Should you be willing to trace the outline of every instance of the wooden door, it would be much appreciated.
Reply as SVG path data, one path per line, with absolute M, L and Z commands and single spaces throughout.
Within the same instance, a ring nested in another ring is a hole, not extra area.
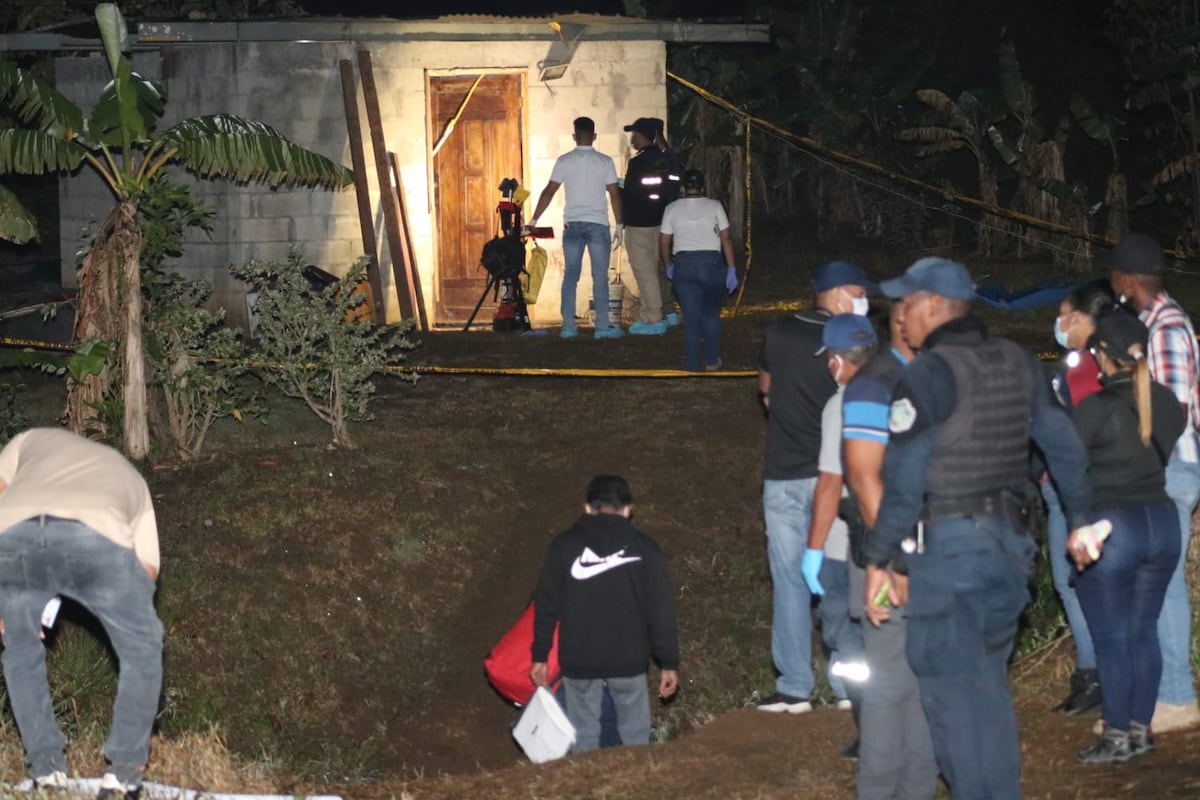
M 523 181 L 521 116 L 522 78 L 516 75 L 486 75 L 470 97 L 453 130 L 434 158 L 433 168 L 438 284 L 437 323 L 465 323 L 486 285 L 487 273 L 479 264 L 482 246 L 498 232 L 497 204 L 502 200 L 498 187 L 506 177 Z M 477 74 L 448 77 L 433 77 L 430 82 L 434 139 L 435 143 L 464 102 Z M 490 323 L 494 306 L 490 294 L 475 319 L 476 323 Z

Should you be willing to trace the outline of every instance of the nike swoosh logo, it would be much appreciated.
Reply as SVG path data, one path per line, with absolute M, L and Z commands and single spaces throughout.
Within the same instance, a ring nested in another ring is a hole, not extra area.
M 581 555 L 576 558 L 571 567 L 570 573 L 572 577 L 578 580 L 586 580 L 623 565 L 641 560 L 641 556 L 625 557 L 623 549 L 603 558 L 594 553 L 590 548 L 585 547 Z

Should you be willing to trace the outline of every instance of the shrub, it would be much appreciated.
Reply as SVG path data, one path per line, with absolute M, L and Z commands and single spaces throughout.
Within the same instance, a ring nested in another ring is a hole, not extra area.
M 28 419 L 20 402 L 20 396 L 25 387 L 21 384 L 0 383 L 0 442 L 4 442 L 11 438 L 28 426 Z
M 368 295 L 358 290 L 365 277 L 366 258 L 358 260 L 345 276 L 323 288 L 315 288 L 303 274 L 303 255 L 293 249 L 286 264 L 254 260 L 230 268 L 231 273 L 259 294 L 254 309 L 258 317 L 258 348 L 263 364 L 256 370 L 265 382 L 289 396 L 301 399 L 316 416 L 332 428 L 332 447 L 355 448 L 348 426 L 349 421 L 369 419 L 368 404 L 375 390 L 371 378 L 378 373 L 397 374 L 388 370 L 390 363 L 403 358 L 401 351 L 415 348 L 416 344 L 404 336 L 413 326 L 412 319 L 393 326 L 378 326 L 358 319 L 362 306 L 369 303 Z M 415 376 L 400 376 L 414 382 Z
M 244 359 L 245 347 L 239 331 L 225 326 L 223 308 L 214 314 L 203 307 L 211 293 L 210 285 L 202 281 L 186 281 L 176 275 L 161 275 L 145 285 L 149 299 L 146 323 L 147 341 L 146 351 L 153 383 L 161 390 L 166 412 L 165 430 L 172 450 L 180 459 L 191 460 L 199 455 L 211 426 L 220 418 L 230 416 L 241 420 L 244 414 L 258 416 L 266 411 L 261 397 L 240 381 L 249 369 Z

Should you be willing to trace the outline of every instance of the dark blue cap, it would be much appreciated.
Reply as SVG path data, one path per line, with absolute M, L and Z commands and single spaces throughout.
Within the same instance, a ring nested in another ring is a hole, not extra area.
M 965 266 L 961 263 L 938 257 L 926 257 L 914 262 L 902 276 L 880 282 L 880 290 L 887 296 L 894 299 L 903 298 L 914 293 L 924 291 L 950 299 L 963 300 L 971 300 L 975 297 L 974 284 Z
M 1097 265 L 1110 270 L 1137 274 L 1161 274 L 1166 266 L 1162 246 L 1153 237 L 1143 234 L 1130 232 L 1126 234 L 1110 252 L 1100 254 L 1097 259 Z
M 840 286 L 853 285 L 863 287 L 869 291 L 874 291 L 878 288 L 875 283 L 869 280 L 861 267 L 849 262 L 841 261 L 835 261 L 821 265 L 814 270 L 814 285 L 816 293 L 822 293 Z
M 825 323 L 822 334 L 822 346 L 814 353 L 819 356 L 828 350 L 846 350 L 876 346 L 878 339 L 874 327 L 865 316 L 854 314 L 841 314 L 829 318 Z

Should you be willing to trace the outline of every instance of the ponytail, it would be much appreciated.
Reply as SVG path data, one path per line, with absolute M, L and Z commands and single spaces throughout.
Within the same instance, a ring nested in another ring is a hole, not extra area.
M 1152 430 L 1151 383 L 1148 364 L 1145 358 L 1138 352 L 1134 366 L 1133 377 L 1135 400 L 1140 438 L 1144 446 L 1148 446 L 1151 441 Z

